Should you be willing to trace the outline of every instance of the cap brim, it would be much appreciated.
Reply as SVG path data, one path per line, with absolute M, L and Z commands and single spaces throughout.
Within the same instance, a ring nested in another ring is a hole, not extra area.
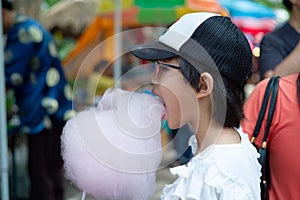
M 130 51 L 133 55 L 141 59 L 152 61 L 161 60 L 175 57 L 179 55 L 179 53 L 174 49 L 160 42 L 153 42 L 155 43 L 143 44 L 137 45 L 131 48 Z

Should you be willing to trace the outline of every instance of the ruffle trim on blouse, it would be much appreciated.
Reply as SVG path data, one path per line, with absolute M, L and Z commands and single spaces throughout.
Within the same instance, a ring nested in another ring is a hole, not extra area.
M 216 164 L 213 160 L 205 161 L 197 159 L 191 161 L 188 165 L 184 165 L 169 169 L 173 175 L 178 175 L 179 177 L 173 184 L 167 185 L 164 188 L 161 197 L 162 200 L 173 200 L 177 199 L 186 200 L 200 200 L 207 199 L 211 200 L 218 199 L 239 200 L 241 199 L 246 200 L 250 200 L 254 199 L 250 190 L 244 183 L 240 181 L 238 177 L 230 177 L 223 172 Z M 208 162 L 204 164 L 199 162 Z M 200 163 L 193 163 L 198 162 Z M 207 167 L 200 167 L 205 166 Z

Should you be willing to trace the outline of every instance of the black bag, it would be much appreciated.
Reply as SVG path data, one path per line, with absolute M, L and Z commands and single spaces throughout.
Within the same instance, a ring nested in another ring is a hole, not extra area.
M 268 185 L 270 180 L 269 175 L 268 155 L 267 144 L 267 139 L 271 124 L 276 104 L 278 90 L 278 86 L 280 77 L 278 76 L 273 76 L 275 77 L 271 77 L 266 88 L 266 89 L 263 100 L 258 117 L 251 141 L 252 143 L 256 148 L 260 156 L 258 160 L 262 167 L 261 171 L 262 173 L 260 186 L 261 188 L 261 199 L 263 200 L 267 200 L 269 199 L 268 194 Z M 269 105 L 269 107 L 266 125 L 263 140 L 260 148 L 257 147 L 254 143 L 255 140 L 261 128 L 261 127 L 266 111 L 268 105 Z M 270 98 L 270 103 L 268 104 L 269 100 Z

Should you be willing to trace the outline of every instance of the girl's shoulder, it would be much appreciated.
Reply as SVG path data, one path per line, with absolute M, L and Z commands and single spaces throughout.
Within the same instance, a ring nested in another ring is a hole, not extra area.
M 191 198 L 196 200 L 205 199 L 256 199 L 255 196 L 249 187 L 243 180 L 238 177 L 231 175 L 227 173 L 212 159 L 206 159 L 202 160 L 195 159 L 197 160 L 193 160 L 186 165 L 179 166 L 174 168 L 170 169 L 171 173 L 178 176 L 178 179 L 172 184 L 164 186 L 163 193 L 160 199 L 184 199 Z

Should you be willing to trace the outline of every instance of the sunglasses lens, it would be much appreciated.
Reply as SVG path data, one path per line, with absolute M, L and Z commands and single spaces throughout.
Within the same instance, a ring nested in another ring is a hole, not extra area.
M 156 81 L 160 80 L 163 75 L 172 68 L 175 69 L 181 69 L 178 66 L 166 63 L 165 63 L 158 61 L 157 60 L 156 65 L 155 72 L 153 78 L 155 78 Z

